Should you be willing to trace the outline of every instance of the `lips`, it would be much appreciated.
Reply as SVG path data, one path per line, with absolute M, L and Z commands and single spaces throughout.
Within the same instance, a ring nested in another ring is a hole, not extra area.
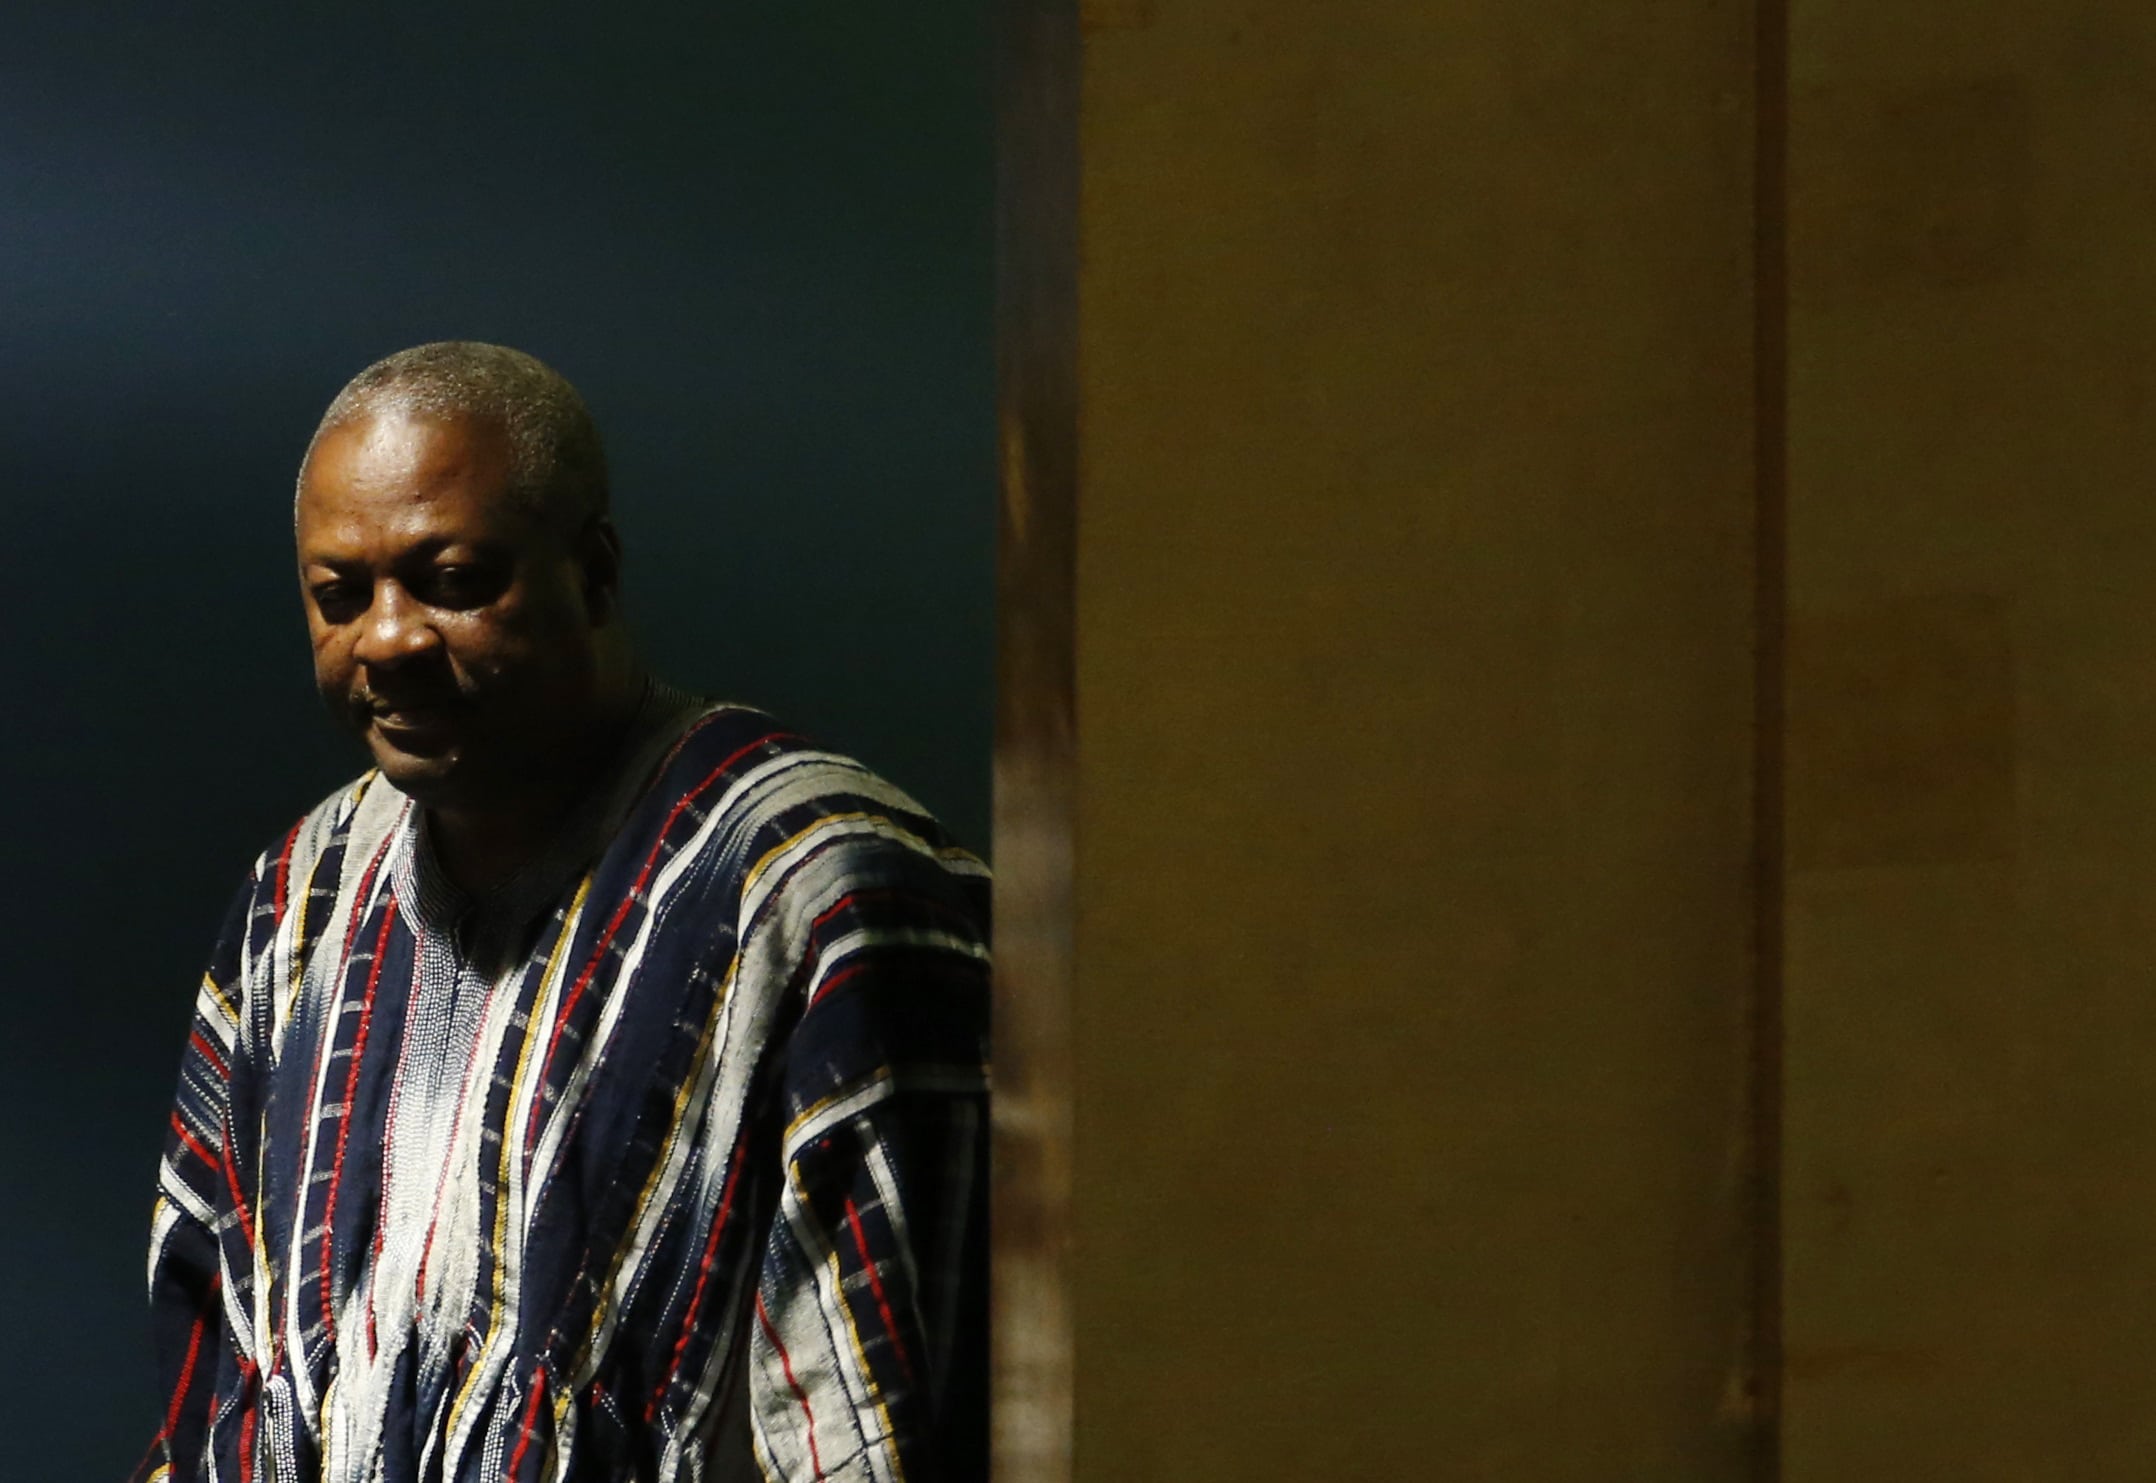
M 394 745 L 426 747 L 449 739 L 458 728 L 463 708 L 454 704 L 414 701 L 384 702 L 378 699 L 364 710 L 369 727 Z
M 408 706 L 393 708 L 377 708 L 371 712 L 371 718 L 375 724 L 396 729 L 424 729 L 438 727 L 449 724 L 455 716 L 449 708 L 434 706 Z

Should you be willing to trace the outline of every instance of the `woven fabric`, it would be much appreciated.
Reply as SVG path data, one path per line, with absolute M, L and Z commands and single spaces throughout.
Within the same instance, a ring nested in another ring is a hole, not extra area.
M 850 760 L 814 749 L 757 711 L 692 706 L 647 729 L 550 858 L 479 902 L 463 900 L 434 867 L 421 812 L 373 773 L 321 804 L 257 862 L 220 934 L 186 1049 L 155 1205 L 149 1284 L 169 1399 L 143 1478 L 254 1483 L 733 1479 L 928 1481 L 985 1475 L 987 876 L 912 800 Z

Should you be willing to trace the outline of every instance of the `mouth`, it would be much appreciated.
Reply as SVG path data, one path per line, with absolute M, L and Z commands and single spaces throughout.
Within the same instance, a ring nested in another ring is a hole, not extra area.
M 367 727 L 401 749 L 412 747 L 425 748 L 449 740 L 459 727 L 461 712 L 460 707 L 439 703 L 400 702 L 391 704 L 378 702 L 366 708 Z

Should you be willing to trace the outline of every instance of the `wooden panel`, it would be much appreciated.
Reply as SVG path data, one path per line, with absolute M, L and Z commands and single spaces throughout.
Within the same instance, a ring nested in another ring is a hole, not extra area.
M 2148 1094 L 2156 1021 L 2147 965 L 2156 958 L 2156 686 L 2156 512 L 2145 486 L 2156 443 L 2148 346 L 2156 341 L 2156 204 L 2145 175 L 2156 132 L 2156 19 L 2145 6 L 2096 0 L 1961 7 L 1907 0 L 1795 0 L 1791 98 L 1791 761 L 1787 1071 L 1787 1476 L 1796 1483 L 1885 1478 L 2142 1480 L 2156 1449 L 2156 1305 L 2146 1235 L 2156 1217 L 2156 1100 Z
M 996 891 L 995 951 L 992 1470 L 1003 1483 L 1062 1483 L 1070 1477 L 1072 1374 L 1069 1291 L 1075 779 L 1074 606 L 1076 465 L 1077 19 L 1072 0 L 1019 0 L 998 10 L 998 360 L 1001 509 L 998 552 L 998 704 L 994 780 Z
M 1700 2 L 1640 15 L 1608 6 L 1163 0 L 1087 7 L 1082 96 L 1075 1245 L 1072 1258 L 1078 1476 L 1102 1480 L 1368 1476 L 1567 1480 L 1736 1479 L 1753 1465 L 1750 1033 L 1753 600 L 1751 8 Z

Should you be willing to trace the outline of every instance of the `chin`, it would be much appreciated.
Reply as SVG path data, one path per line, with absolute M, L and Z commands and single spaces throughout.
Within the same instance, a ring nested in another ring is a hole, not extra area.
M 399 790 L 422 804 L 436 804 L 450 800 L 458 789 L 460 757 L 455 752 L 433 755 L 410 754 L 376 742 L 370 748 L 377 767 L 384 778 Z

